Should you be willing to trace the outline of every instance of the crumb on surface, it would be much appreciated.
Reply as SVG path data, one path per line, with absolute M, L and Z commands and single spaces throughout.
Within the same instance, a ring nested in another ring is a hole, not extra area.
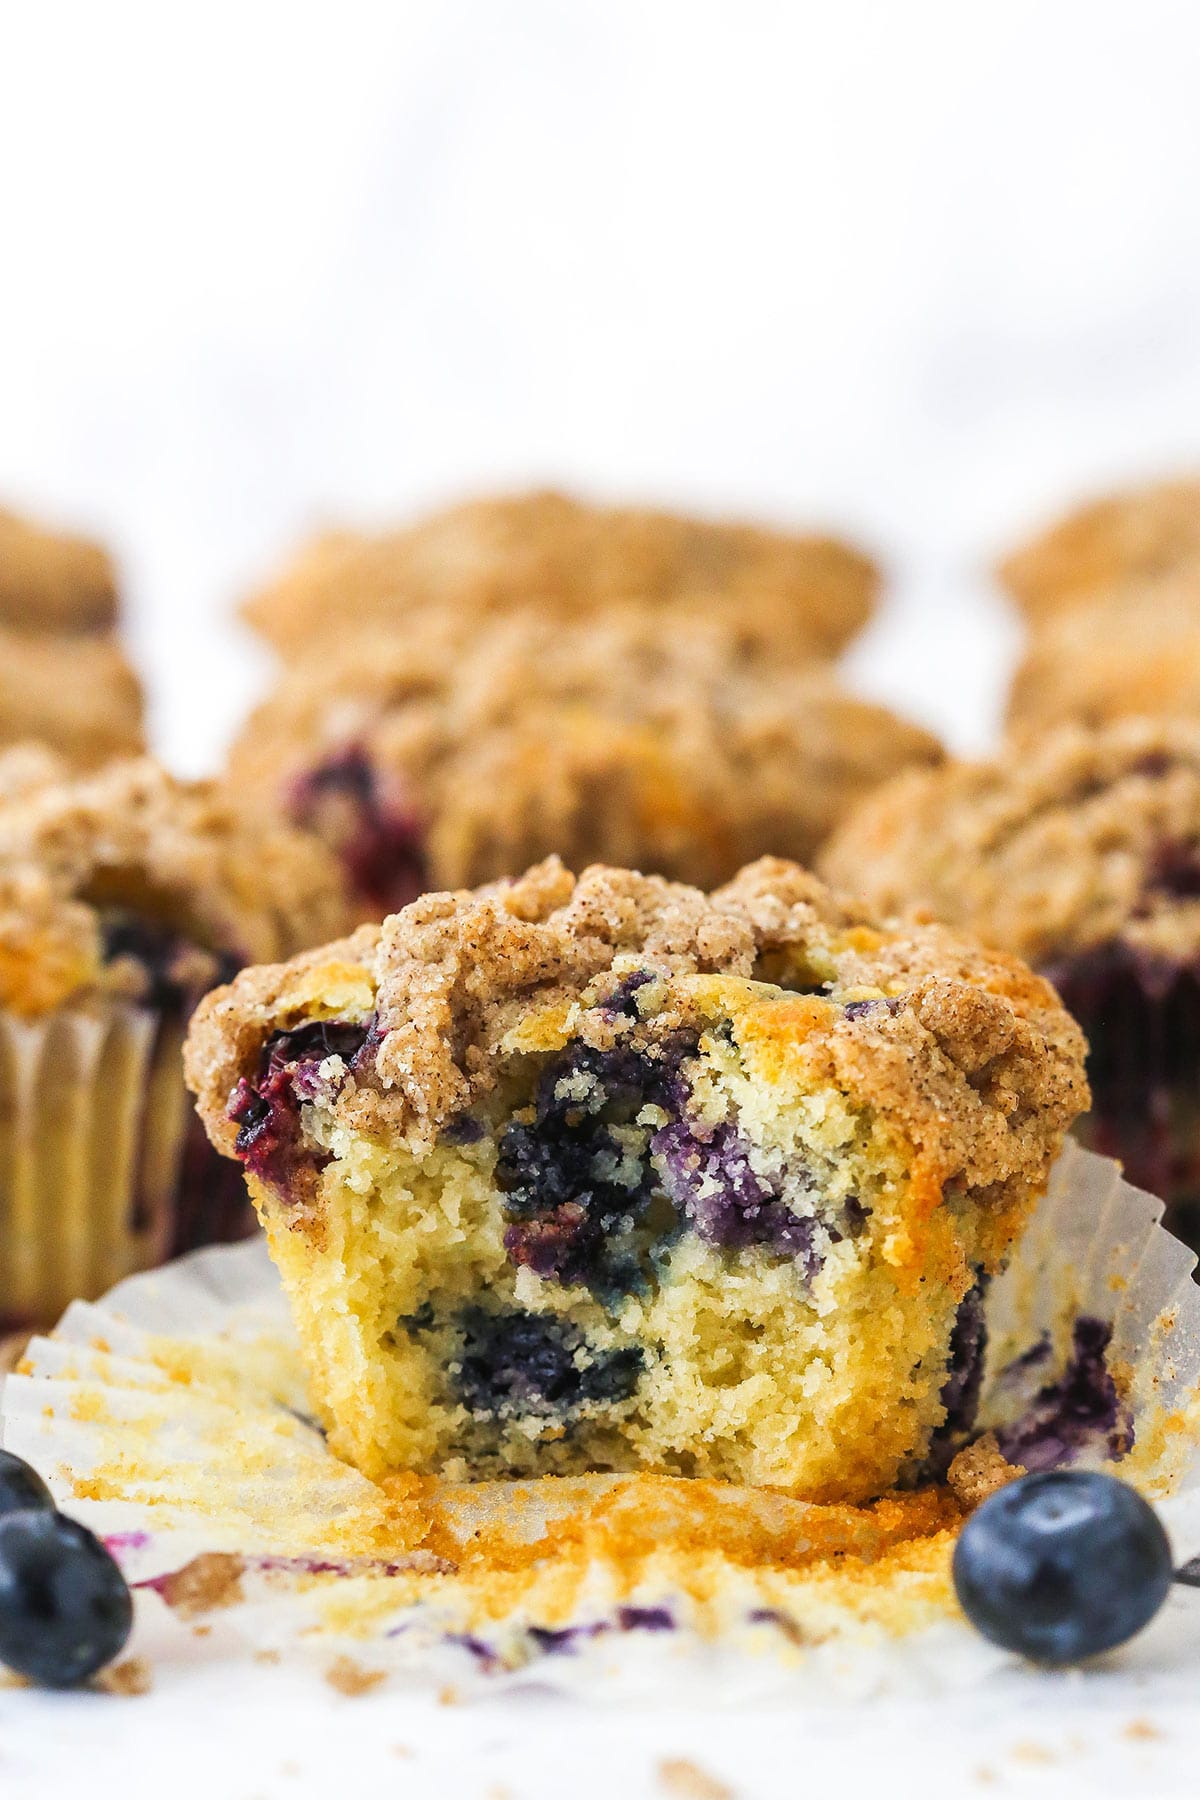
M 1050 1764 L 1057 1760 L 1057 1753 L 1049 1747 L 1035 1740 L 1022 1740 L 1013 1746 L 1011 1753 L 1013 1759 L 1024 1763 L 1041 1765 Z
M 1001 1453 L 994 1433 L 989 1432 L 958 1453 L 951 1463 L 947 1475 L 948 1484 L 959 1502 L 969 1508 L 977 1507 L 994 1492 L 1027 1472 L 1022 1465 L 1010 1463 Z
M 181 1618 L 188 1619 L 240 1603 L 244 1597 L 241 1581 L 246 1561 L 239 1555 L 223 1552 L 203 1553 L 160 1581 L 157 1586 L 163 1599 Z
M 122 1696 L 141 1696 L 150 1692 L 153 1685 L 152 1669 L 146 1659 L 139 1657 L 132 1657 L 110 1666 L 97 1677 L 96 1686 L 106 1693 Z
M 325 1681 L 338 1692 L 348 1697 L 357 1697 L 369 1692 L 386 1680 L 386 1671 L 366 1668 L 348 1655 L 338 1656 L 325 1672 Z
M 1128 1722 L 1123 1729 L 1122 1734 L 1126 1739 L 1136 1742 L 1143 1741 L 1157 1741 L 1163 1739 L 1166 1734 L 1154 1721 L 1144 1717 L 1136 1717 Z
M 687 1758 L 667 1758 L 658 1764 L 658 1782 L 663 1791 L 682 1800 L 734 1800 L 734 1790 Z

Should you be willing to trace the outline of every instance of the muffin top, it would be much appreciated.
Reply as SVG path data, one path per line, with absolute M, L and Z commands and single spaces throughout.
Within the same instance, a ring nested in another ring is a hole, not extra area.
M 248 970 L 201 1003 L 186 1049 L 186 1072 L 213 1142 L 232 1155 L 238 1128 L 228 1111 L 239 1080 L 256 1076 L 267 1040 L 322 1020 L 357 1024 L 360 1048 L 333 1106 L 338 1120 L 375 1140 L 430 1146 L 441 1128 L 490 1091 L 503 1057 L 556 1049 L 569 1033 L 605 1050 L 637 1027 L 665 1037 L 684 1028 L 732 1030 L 752 1049 L 762 1078 L 843 1090 L 866 1106 L 878 1101 L 915 1148 L 935 1146 L 981 1190 L 1045 1169 L 1071 1119 L 1087 1104 L 1083 1038 L 1049 986 L 1017 961 L 930 924 L 885 928 L 794 864 L 763 858 L 713 894 L 626 871 L 595 866 L 577 878 L 553 858 L 518 879 L 473 891 L 426 895 L 380 925 L 283 965 Z
M 1068 726 L 1047 734 L 1017 736 L 995 760 L 903 774 L 868 798 L 831 840 L 820 861 L 827 879 L 862 893 L 886 915 L 923 908 L 1035 963 L 1122 937 L 1148 953 L 1178 960 L 1200 952 L 1200 723 L 1127 719 L 1097 730 Z
M 1175 575 L 1110 591 L 1082 606 L 1053 615 L 1039 623 L 1014 679 L 1008 710 L 1011 723 L 1047 725 L 1072 721 L 1097 726 L 1130 715 L 1200 719 L 1200 580 Z
M 589 856 L 619 853 L 671 876 L 715 884 L 764 847 L 809 857 L 852 802 L 908 761 L 937 761 L 941 748 L 927 732 L 846 693 L 825 668 L 748 670 L 739 662 L 733 631 L 713 623 L 668 633 L 636 611 L 615 608 L 602 622 L 555 630 L 527 614 L 468 630 L 450 621 L 416 633 L 369 632 L 301 659 L 287 670 L 273 697 L 253 716 L 232 754 L 230 774 L 240 793 L 261 794 L 313 823 L 340 771 L 343 789 L 354 766 L 393 791 L 393 808 L 419 820 L 430 886 L 456 887 L 496 878 L 553 849 Z
M 45 740 L 73 764 L 87 768 L 117 756 L 133 755 L 144 748 L 142 694 L 140 684 L 117 643 L 105 634 L 69 636 L 0 627 L 0 744 L 14 744 L 28 740 Z
M 29 1016 L 51 1009 L 70 996 L 103 990 L 140 994 L 145 988 L 146 963 L 189 946 L 213 959 L 212 980 L 244 963 L 290 954 L 347 926 L 345 889 L 334 861 L 316 840 L 285 825 L 243 816 L 214 785 L 178 782 L 147 758 L 119 762 L 89 776 L 73 776 L 49 754 L 24 747 L 0 757 L 0 1005 Z
M 389 619 L 407 626 L 421 615 L 451 609 L 468 621 L 530 607 L 550 623 L 574 617 L 592 618 L 614 603 L 634 601 L 658 617 L 675 612 L 690 620 L 715 612 L 731 621 L 742 647 L 801 657 L 833 653 L 866 622 L 878 587 L 878 571 L 864 554 L 833 538 L 792 534 L 744 523 L 717 523 L 641 508 L 596 506 L 550 491 L 465 502 L 401 529 L 377 535 L 342 530 L 324 535 L 304 549 L 276 580 L 252 597 L 244 608 L 247 619 L 288 656 L 347 628 Z
M 60 533 L 0 508 L 0 623 L 32 630 L 63 632 L 90 632 L 106 629 L 115 623 L 118 607 L 115 573 L 107 553 L 96 544 L 78 536 Z
M 998 567 L 999 578 L 1031 619 L 1069 607 L 1113 586 L 1171 573 L 1200 564 L 1200 478 L 1157 483 L 1096 500 L 1077 509 L 1007 555 Z

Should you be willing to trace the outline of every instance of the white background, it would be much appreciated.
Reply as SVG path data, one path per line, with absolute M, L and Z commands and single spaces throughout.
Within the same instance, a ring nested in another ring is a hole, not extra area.
M 721 5 L 581 0 L 423 4 L 68 6 L 0 3 L 0 494 L 90 526 L 117 546 L 127 575 L 133 645 L 152 688 L 156 742 L 181 769 L 208 766 L 266 675 L 266 658 L 229 622 L 232 602 L 308 526 L 336 514 L 384 519 L 462 491 L 550 478 L 592 490 L 845 525 L 879 551 L 895 577 L 889 609 L 851 660 L 859 681 L 971 746 L 988 742 L 1017 633 L 985 579 L 989 555 L 1036 517 L 1096 485 L 1200 461 L 1200 11 L 1183 0 L 953 0 Z M 873 1729 L 687 1719 L 611 1722 L 495 1708 L 471 1715 L 380 1700 L 339 1702 L 317 1684 L 232 1699 L 166 1676 L 150 1700 L 65 1703 L 0 1695 L 0 1793 L 272 1795 L 347 1792 L 489 1795 L 652 1793 L 654 1757 L 693 1749 L 749 1794 L 912 1792 L 930 1755 L 938 1791 L 970 1792 L 985 1762 L 1003 1791 L 1074 1792 L 1071 1756 L 1046 1764 L 939 1735 L 936 1717 L 876 1717 Z M 1183 1712 L 1163 1745 L 1120 1739 L 1120 1718 L 1093 1720 L 1087 1791 L 1163 1793 L 1197 1715 Z M 387 1742 L 429 1743 L 426 1763 L 384 1760 Z M 1066 1740 L 1051 1697 L 1032 1737 Z M 306 1748 L 289 1770 L 288 1719 Z M 996 1741 L 1023 1737 L 1016 1713 Z
M 721 5 L 612 0 L 429 0 L 428 4 L 59 5 L 2 0 L 0 75 L 0 493 L 86 521 L 118 546 L 127 572 L 137 653 L 152 683 L 158 745 L 186 770 L 210 763 L 265 673 L 254 646 L 219 627 L 234 600 L 306 526 L 333 514 L 386 518 L 463 490 L 549 477 L 594 489 L 845 524 L 877 548 L 895 575 L 893 610 L 854 659 L 865 683 L 973 746 L 987 741 L 1013 636 L 982 576 L 988 554 L 1033 518 L 1097 483 L 1200 459 L 1200 20 L 1188 0 L 947 0 Z

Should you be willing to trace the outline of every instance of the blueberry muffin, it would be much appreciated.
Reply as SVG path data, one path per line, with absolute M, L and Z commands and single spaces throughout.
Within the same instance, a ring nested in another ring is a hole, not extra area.
M 1195 1244 L 1200 1223 L 1200 724 L 1129 719 L 1095 730 L 1067 727 L 1041 737 L 1027 736 L 992 763 L 951 765 L 938 772 L 905 774 L 867 800 L 827 847 L 821 867 L 829 879 L 852 886 L 887 915 L 917 906 L 1023 957 L 1052 981 L 1087 1035 L 1094 1106 L 1080 1133 L 1092 1147 L 1122 1160 L 1130 1179 L 1169 1202 L 1168 1223 Z
M 58 635 L 0 627 L 0 747 L 30 740 L 44 741 L 81 769 L 144 749 L 142 689 L 115 639 L 102 634 Z
M 1019 963 L 936 927 L 883 928 L 793 864 L 763 859 L 715 894 L 603 866 L 574 877 L 554 858 L 516 880 L 473 891 L 427 895 L 383 923 L 283 965 L 251 970 L 201 1003 L 189 1035 L 186 1069 L 214 1144 L 243 1165 L 294 1311 L 317 1403 L 335 1451 L 373 1477 L 408 1469 L 469 1478 L 644 1469 L 772 1486 L 815 1499 L 859 1501 L 942 1464 L 970 1421 L 978 1388 L 982 1286 L 1002 1261 L 1086 1096 L 1082 1038 L 1048 986 Z
M 288 657 L 351 626 L 385 623 L 407 628 L 430 615 L 455 614 L 471 621 L 532 607 L 548 626 L 570 618 L 594 618 L 614 603 L 636 602 L 656 619 L 691 621 L 711 614 L 728 621 L 742 648 L 793 660 L 834 653 L 866 622 L 878 587 L 878 571 L 862 553 L 832 538 L 796 535 L 747 524 L 713 522 L 641 508 L 596 506 L 551 491 L 458 504 L 402 529 L 373 536 L 350 531 L 330 532 L 305 548 L 274 582 L 246 602 L 245 617 Z
M 251 1222 L 247 1206 L 197 1127 L 182 1080 L 180 1050 L 187 1019 L 202 994 L 246 963 L 291 953 L 345 927 L 347 916 L 340 871 L 318 841 L 257 817 L 248 824 L 206 786 L 177 784 L 149 761 L 118 762 L 93 775 L 73 778 L 43 750 L 0 755 L 0 1321 L 5 1329 L 49 1323 L 73 1296 L 93 1297 L 130 1272 L 202 1243 L 243 1234 Z
M 464 634 L 451 627 L 421 634 L 369 633 L 294 663 L 232 750 L 229 777 L 240 798 L 258 797 L 319 834 L 341 855 L 366 916 L 383 916 L 427 889 L 465 887 L 519 871 L 550 852 L 581 865 L 600 859 L 711 886 L 763 851 L 807 858 L 855 799 L 909 761 L 936 761 L 941 750 L 928 733 L 842 691 L 827 670 L 748 669 L 738 661 L 732 634 L 717 626 L 666 635 L 638 615 L 612 613 L 602 624 L 561 628 L 548 636 L 540 621 L 517 617 Z
M 69 634 L 105 631 L 115 625 L 119 606 L 113 565 L 103 548 L 78 536 L 63 534 L 0 508 L 0 625 L 33 631 Z
M 1096 727 L 1125 716 L 1200 718 L 1200 582 L 1176 576 L 1134 584 L 1094 597 L 1088 604 L 1052 615 L 1037 626 L 1014 679 L 1009 706 L 1009 722 L 1022 727 L 1045 727 L 1072 721 Z
M 998 575 L 1024 612 L 1035 620 L 1090 599 L 1097 592 L 1191 570 L 1200 582 L 1200 479 L 1177 479 L 1123 492 L 1090 503 L 1073 512 L 1009 554 L 1000 565 Z

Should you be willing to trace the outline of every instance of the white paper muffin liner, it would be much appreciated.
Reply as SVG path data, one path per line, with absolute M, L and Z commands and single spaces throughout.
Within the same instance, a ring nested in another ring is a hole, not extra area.
M 49 1323 L 75 1295 L 100 1295 L 126 1275 L 159 1263 L 168 1252 L 176 1186 L 192 1109 L 178 1069 L 183 1025 L 166 1021 L 150 1009 L 114 1001 L 59 1009 L 31 1021 L 0 1012 L 0 1319 Z
M 215 1627 L 244 1653 L 350 1658 L 345 1668 L 453 1683 L 457 1689 L 525 1681 L 596 1695 L 696 1694 L 699 1682 L 725 1701 L 778 1690 L 855 1694 L 929 1690 L 986 1679 L 1008 1660 L 969 1631 L 950 1601 L 947 1533 L 880 1561 L 867 1515 L 806 1505 L 779 1495 L 641 1476 L 455 1486 L 433 1484 L 383 1511 L 379 1490 L 331 1456 L 306 1411 L 305 1384 L 285 1301 L 263 1242 L 208 1250 L 122 1282 L 101 1304 L 73 1303 L 52 1337 L 36 1338 L 0 1396 L 0 1441 L 46 1474 L 60 1501 L 107 1537 L 149 1609 L 161 1605 L 206 1633 Z M 1116 1164 L 1069 1145 L 1008 1267 L 987 1293 L 988 1349 L 979 1427 L 1004 1430 L 1021 1421 L 1069 1357 L 1077 1319 L 1112 1326 L 1106 1364 L 1117 1380 L 1134 1443 L 1118 1470 L 1157 1501 L 1179 1562 L 1200 1553 L 1200 1289 L 1190 1280 L 1195 1257 L 1161 1228 L 1162 1203 L 1123 1182 Z M 1200 1655 L 1200 1595 L 1178 1588 L 1160 1617 L 1126 1657 Z M 545 1556 L 511 1582 L 475 1576 L 473 1556 L 488 1543 L 573 1544 L 579 1531 L 588 1557 L 563 1589 L 568 1557 Z M 861 1562 L 797 1564 L 806 1545 L 865 1550 Z M 1102 1464 L 1110 1457 L 1101 1433 L 1074 1460 Z M 680 1550 L 673 1529 L 694 1518 L 706 1526 Z M 436 1535 L 411 1531 L 416 1517 L 436 1519 Z

